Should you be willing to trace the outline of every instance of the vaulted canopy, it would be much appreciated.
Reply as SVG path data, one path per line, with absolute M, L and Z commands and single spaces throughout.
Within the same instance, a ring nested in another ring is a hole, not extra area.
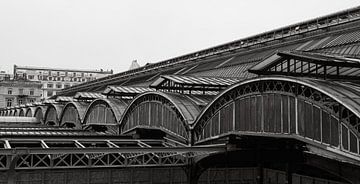
M 85 102 L 68 102 L 64 107 L 60 116 L 59 123 L 60 121 L 60 126 L 65 127 L 77 129 L 81 129 L 82 128 L 82 124 L 86 111 L 86 110 L 89 105 L 89 103 Z

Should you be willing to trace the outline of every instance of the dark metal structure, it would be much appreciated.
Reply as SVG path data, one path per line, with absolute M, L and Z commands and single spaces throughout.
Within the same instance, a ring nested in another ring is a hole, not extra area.
M 0 183 L 55 183 L 55 179 L 62 183 L 245 183 L 331 184 L 360 183 L 360 77 L 360 7 L 347 10 L 239 40 L 117 74 L 62 90 L 59 95 L 41 104 L 30 104 L 25 108 L 20 107 L 0 109 L 0 116 L 17 116 L 21 113 L 42 123 L 28 123 L 0 122 Z

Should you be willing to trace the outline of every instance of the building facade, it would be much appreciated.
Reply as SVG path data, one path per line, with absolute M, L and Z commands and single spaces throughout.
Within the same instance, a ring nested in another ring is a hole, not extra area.
M 23 78 L 30 81 L 39 81 L 42 85 L 41 89 L 42 99 L 46 99 L 56 94 L 59 90 L 82 83 L 90 81 L 104 77 L 113 74 L 113 70 L 107 70 L 105 71 L 101 69 L 99 70 L 82 70 L 66 69 L 52 68 L 36 67 L 20 66 L 14 65 L 14 75 L 18 78 Z
M 42 86 L 40 82 L 36 81 L 17 80 L 11 79 L 7 79 L 5 80 L 1 80 L 0 83 L 0 107 L 9 107 L 16 106 L 29 103 L 32 103 L 40 100 L 42 95 L 41 86 Z
M 13 78 L 13 74 L 6 73 L 5 71 L 0 71 L 0 81 L 4 80 L 8 80 Z

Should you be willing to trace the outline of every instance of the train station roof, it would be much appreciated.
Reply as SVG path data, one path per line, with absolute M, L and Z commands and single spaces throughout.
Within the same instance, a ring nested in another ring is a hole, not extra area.
M 163 75 L 151 84 L 150 87 L 157 89 L 166 90 L 184 91 L 188 91 L 189 94 L 193 94 L 195 92 L 214 92 L 222 90 L 231 85 L 240 81 L 240 79 L 236 78 L 209 77 L 183 76 L 185 75 Z M 215 94 L 217 93 L 212 93 Z
M 323 78 L 342 79 L 360 79 L 360 59 L 356 58 L 352 58 L 343 56 L 315 53 L 310 52 L 290 51 L 285 52 L 279 52 L 271 56 L 249 69 L 249 73 L 250 72 L 261 75 L 269 75 L 276 74 L 281 75 L 304 76 Z
M 100 99 L 106 98 L 107 97 L 101 94 L 102 93 L 88 92 L 77 92 L 73 98 L 75 99 L 84 100 L 89 100 L 101 98 Z
M 155 91 L 155 90 L 151 88 L 142 87 L 138 87 L 120 86 L 108 86 L 104 91 L 102 94 L 109 96 L 109 95 L 114 96 L 135 96 L 138 94 L 151 91 Z

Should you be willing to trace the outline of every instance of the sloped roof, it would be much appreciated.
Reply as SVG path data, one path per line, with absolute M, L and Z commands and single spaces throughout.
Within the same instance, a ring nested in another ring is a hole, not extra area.
M 107 95 L 111 95 L 128 96 L 134 96 L 138 94 L 150 91 L 155 91 L 154 89 L 143 87 L 138 87 L 120 86 L 109 86 L 104 90 L 103 94 Z
M 65 96 L 57 96 L 55 100 L 57 102 L 70 102 L 74 101 L 73 97 Z
M 78 91 L 84 91 L 94 89 L 103 89 L 108 85 L 114 85 L 131 80 L 135 81 L 132 85 L 139 83 L 143 84 L 145 80 L 142 77 L 153 74 L 159 73 L 159 71 L 169 71 L 176 68 L 179 69 L 171 73 L 175 73 L 181 69 L 187 68 L 178 73 L 182 74 L 201 76 L 244 77 L 249 78 L 257 76 L 244 71 L 248 69 L 250 63 L 254 64 L 265 57 L 269 51 L 276 51 L 276 49 L 285 50 L 298 50 L 322 52 L 333 52 L 328 49 L 339 48 L 349 44 L 359 43 L 357 31 L 359 27 L 358 21 L 360 20 L 360 7 L 356 7 L 344 11 L 338 12 L 325 16 L 298 23 L 270 31 L 246 38 L 241 39 L 184 55 L 128 71 L 116 74 L 96 80 L 84 83 L 62 90 L 61 94 L 73 94 Z M 356 47 L 338 50 L 341 53 L 359 53 Z M 235 72 L 231 75 L 232 67 L 243 65 L 237 68 L 239 72 Z M 212 73 L 205 73 L 210 69 Z M 205 72 L 200 75 L 197 74 L 200 72 Z M 230 59 L 235 55 L 235 59 Z M 248 66 L 245 65 L 247 61 Z
M 239 79 L 235 78 L 231 78 L 211 77 L 200 77 L 190 76 L 170 75 L 164 75 L 151 84 L 151 87 L 156 87 L 158 86 L 165 81 L 168 80 L 178 84 L 182 84 L 196 86 L 198 85 L 203 86 L 223 86 L 225 87 L 233 84 L 239 81 Z
M 45 104 L 53 104 L 57 103 L 55 99 L 47 99 L 42 102 Z
M 308 76 L 321 77 L 328 78 L 351 79 L 360 78 L 360 59 L 344 57 L 344 56 L 333 55 L 314 53 L 308 52 L 290 51 L 292 52 L 279 52 L 273 55 L 249 69 L 249 71 L 258 74 L 266 75 L 269 74 L 295 75 Z M 291 61 L 288 59 L 292 59 Z
M 98 98 L 102 99 L 107 97 L 99 93 L 89 92 L 77 92 L 74 97 L 76 99 L 100 99 Z

